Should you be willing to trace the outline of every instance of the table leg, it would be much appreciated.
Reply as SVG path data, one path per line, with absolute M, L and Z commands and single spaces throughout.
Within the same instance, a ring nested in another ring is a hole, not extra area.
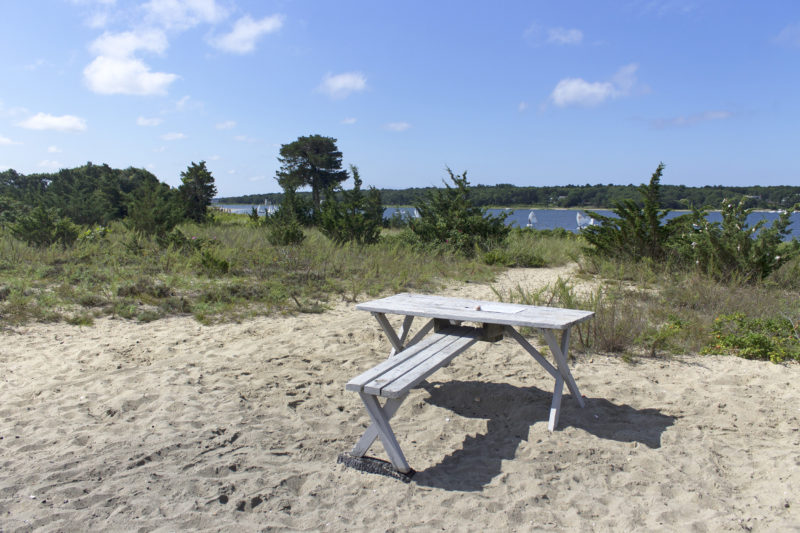
M 401 351 L 410 330 L 412 324 L 415 317 L 412 315 L 407 315 L 404 319 L 401 329 L 399 339 L 401 349 L 393 348 L 390 353 L 390 357 Z
M 351 455 L 358 457 L 363 457 L 379 435 L 377 426 L 372 422 L 352 450 Z M 382 408 L 387 420 L 391 419 L 397 411 L 402 403 L 407 398 L 407 394 L 397 398 L 391 398 L 387 400 Z
M 568 348 L 569 344 L 570 330 L 568 329 L 563 332 L 562 336 L 561 343 L 557 342 L 552 330 L 543 330 L 543 334 L 556 361 L 559 372 L 563 378 L 572 394 L 576 399 L 580 407 L 584 407 L 584 401 L 576 383 L 569 369 L 567 361 Z
M 359 393 L 373 423 L 377 429 L 378 435 L 392 463 L 397 470 L 402 473 L 408 473 L 410 468 L 391 428 L 386 414 L 375 396 L 361 392 Z

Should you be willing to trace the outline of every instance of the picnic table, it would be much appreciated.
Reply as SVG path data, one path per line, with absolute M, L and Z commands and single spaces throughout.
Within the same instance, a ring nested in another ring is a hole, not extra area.
M 558 423 L 563 388 L 565 384 L 581 408 L 585 404 L 567 363 L 571 327 L 589 319 L 595 314 L 588 311 L 457 298 L 433 295 L 403 293 L 359 304 L 355 309 L 371 312 L 380 325 L 392 346 L 389 358 L 349 381 L 345 389 L 359 393 L 372 422 L 346 459 L 339 459 L 349 465 L 354 459 L 363 458 L 375 439 L 379 437 L 394 468 L 401 474 L 413 473 L 399 445 L 389 422 L 407 396 L 409 391 L 440 368 L 447 365 L 458 355 L 478 341 L 496 342 L 507 335 L 517 341 L 556 381 L 550 411 L 548 429 L 552 432 Z M 518 331 L 519 327 L 536 328 L 541 332 L 554 359 L 554 366 Z M 407 339 L 415 316 L 430 319 L 411 339 Z M 396 331 L 387 318 L 387 314 L 405 315 L 400 330 Z M 478 324 L 474 326 L 463 326 L 464 322 Z M 378 398 L 385 398 L 383 406 Z

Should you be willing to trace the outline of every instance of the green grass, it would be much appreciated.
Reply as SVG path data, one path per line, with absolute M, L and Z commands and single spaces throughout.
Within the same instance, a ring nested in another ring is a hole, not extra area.
M 291 312 L 320 312 L 333 302 L 408 290 L 434 290 L 447 280 L 490 281 L 499 269 L 481 261 L 439 251 L 422 251 L 393 238 L 390 230 L 380 244 L 368 246 L 336 246 L 316 230 L 306 230 L 307 237 L 301 245 L 281 247 L 268 244 L 267 228 L 248 225 L 246 216 L 222 214 L 213 225 L 186 224 L 180 227 L 186 243 L 164 248 L 151 239 L 136 236 L 120 224 L 113 224 L 106 238 L 78 242 L 73 248 L 34 248 L 0 232 L 0 326 L 37 321 L 66 321 L 77 324 L 88 324 L 98 316 L 114 316 L 145 321 L 178 314 L 191 314 L 204 323 L 242 319 L 257 315 Z

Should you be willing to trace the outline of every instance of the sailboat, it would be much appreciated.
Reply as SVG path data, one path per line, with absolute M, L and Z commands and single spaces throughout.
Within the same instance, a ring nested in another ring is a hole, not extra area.
M 576 215 L 577 229 L 579 230 L 586 226 L 590 224 L 591 220 L 580 212 L 579 211 Z
M 538 221 L 536 216 L 533 210 L 531 210 L 528 216 L 528 223 L 526 227 L 532 228 Z

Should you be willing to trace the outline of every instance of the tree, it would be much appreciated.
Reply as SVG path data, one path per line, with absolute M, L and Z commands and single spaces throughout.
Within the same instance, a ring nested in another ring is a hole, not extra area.
M 217 192 L 212 174 L 207 170 L 205 161 L 202 161 L 198 164 L 192 162 L 185 172 L 181 173 L 182 184 L 179 189 L 184 204 L 186 217 L 197 222 L 204 222 L 207 217 L 207 209 Z
M 446 188 L 429 190 L 426 200 L 416 205 L 421 217 L 411 221 L 411 229 L 422 242 L 445 245 L 469 257 L 475 253 L 476 248 L 486 251 L 492 247 L 504 242 L 510 230 L 504 223 L 508 213 L 487 217 L 486 209 L 475 206 L 472 201 L 466 171 L 459 175 L 454 174 L 450 168 L 445 168 L 455 188 L 444 182 Z
M 380 229 L 382 225 L 384 209 L 382 205 L 380 194 L 373 186 L 365 196 L 361 189 L 362 182 L 356 165 L 350 165 L 354 183 L 353 189 L 349 191 L 343 190 L 340 185 L 330 189 L 322 208 L 320 219 L 321 231 L 337 244 L 341 244 L 352 241 L 361 244 L 369 244 L 377 242 L 380 236 Z M 341 203 L 336 196 L 337 191 L 341 197 Z
M 660 181 L 665 164 L 660 163 L 647 185 L 643 184 L 637 188 L 641 199 L 641 205 L 633 200 L 625 199 L 617 202 L 614 209 L 615 217 L 604 216 L 592 211 L 585 211 L 588 215 L 596 219 L 600 224 L 586 227 L 581 232 L 596 253 L 609 257 L 637 260 L 647 257 L 654 260 L 665 260 L 670 239 L 688 225 L 689 215 L 684 215 L 665 221 L 670 209 L 662 209 Z
M 290 188 L 295 189 L 301 186 L 311 186 L 313 206 L 315 215 L 319 213 L 321 204 L 321 192 L 329 189 L 347 179 L 347 172 L 342 169 L 342 154 L 336 146 L 337 139 L 316 134 L 308 136 L 299 137 L 296 141 L 281 146 L 278 159 L 281 164 L 276 177 L 280 185 L 285 189 Z

